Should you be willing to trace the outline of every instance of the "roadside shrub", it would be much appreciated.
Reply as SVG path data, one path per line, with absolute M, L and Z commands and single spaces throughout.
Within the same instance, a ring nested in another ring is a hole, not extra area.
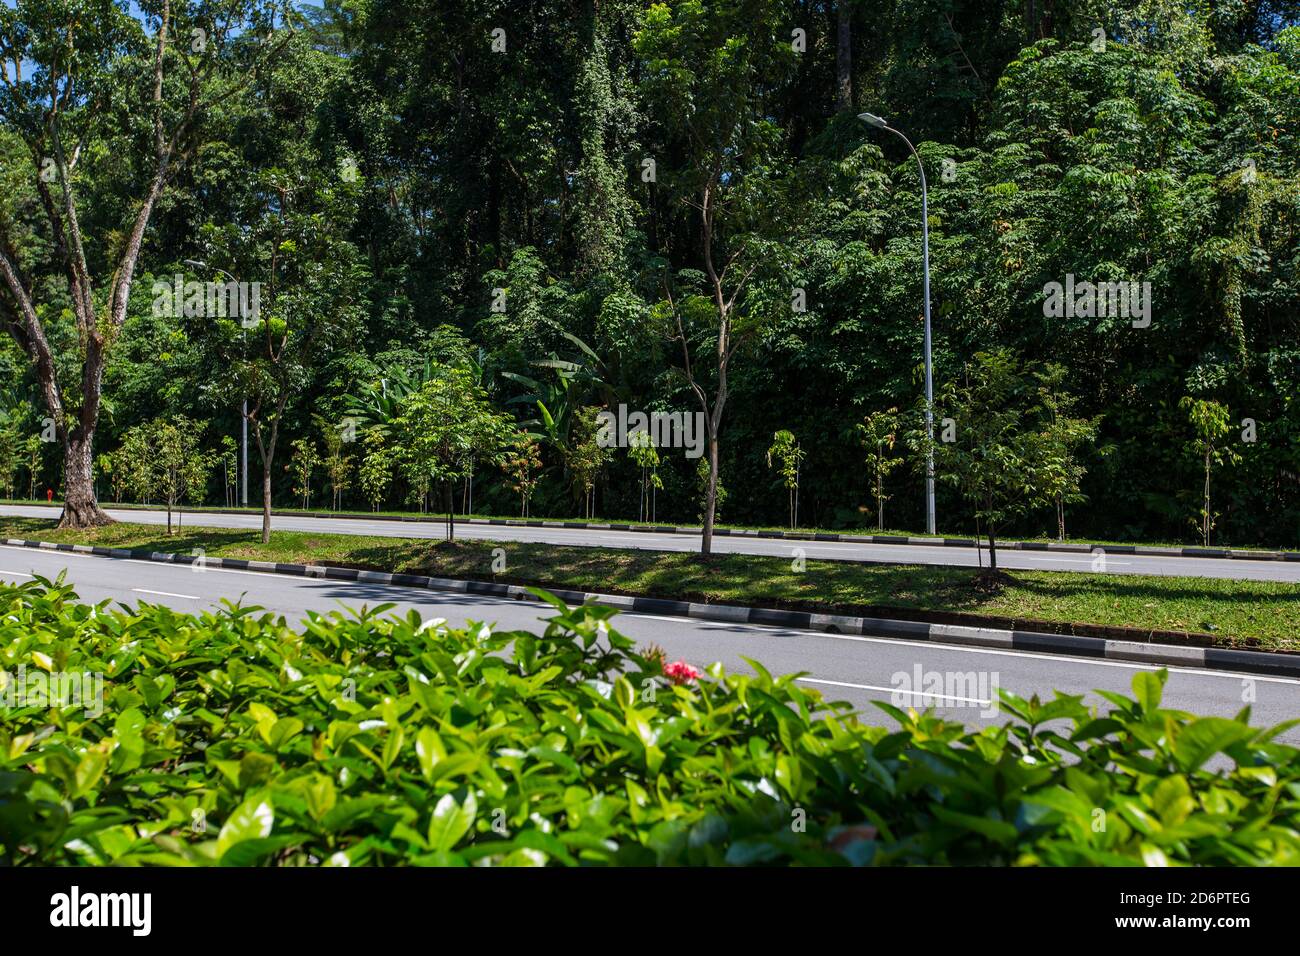
M 389 606 L 311 618 L 298 628 L 252 607 L 194 616 L 144 604 L 133 610 L 80 604 L 67 585 L 40 580 L 19 586 L 0 585 L 0 659 L 5 707 L 0 710 L 0 862 L 12 864 L 322 865 L 987 864 L 1300 864 L 1300 751 L 1273 741 L 1279 730 L 1251 729 L 1247 709 L 1234 720 L 1160 709 L 1164 673 L 1137 673 L 1132 698 L 1106 693 L 1107 712 L 1091 713 L 1076 696 L 1028 701 L 1003 693 L 1009 721 L 974 732 L 938 718 L 880 705 L 899 726 L 875 727 L 788 676 L 726 674 L 717 664 L 694 679 L 668 680 L 662 655 L 644 656 L 611 626 L 612 610 L 570 607 L 540 592 L 555 608 L 541 635 L 393 616 Z M 104 706 L 54 706 L 15 695 L 19 668 L 31 673 L 102 673 Z

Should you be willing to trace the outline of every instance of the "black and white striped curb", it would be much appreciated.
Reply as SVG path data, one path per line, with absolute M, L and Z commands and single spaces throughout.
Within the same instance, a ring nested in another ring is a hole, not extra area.
M 1164 547 L 1137 545 L 1008 541 L 997 544 L 999 549 L 1084 554 L 1125 555 L 1270 561 L 1300 561 L 1300 551 L 1189 547 Z M 740 537 L 798 541 L 940 547 L 975 548 L 976 539 L 965 537 L 940 537 L 762 530 L 731 528 L 715 528 L 714 535 L 721 537 Z M 533 519 L 476 518 L 457 516 L 457 523 L 509 527 L 604 531 L 700 536 L 703 530 L 698 527 Z M 434 515 L 385 515 L 364 513 L 272 510 L 272 517 L 285 517 L 421 523 L 441 523 L 444 519 Z M 257 516 L 261 513 L 235 509 L 209 508 L 185 512 L 192 515 L 213 514 Z M 980 540 L 978 546 L 987 550 L 987 544 Z
M 964 645 L 1193 668 L 1203 668 L 1300 679 L 1300 654 L 1292 654 L 1150 642 L 1141 642 L 1039 632 L 972 627 L 890 619 L 832 615 L 754 607 L 708 604 L 550 588 L 549 592 L 573 606 L 591 602 L 624 611 L 682 617 L 742 625 L 756 625 L 952 645 Z M 187 565 L 203 562 L 204 566 L 334 580 L 462 593 L 520 600 L 539 600 L 520 585 L 330 567 L 195 556 L 191 555 L 6 539 L 7 546 Z

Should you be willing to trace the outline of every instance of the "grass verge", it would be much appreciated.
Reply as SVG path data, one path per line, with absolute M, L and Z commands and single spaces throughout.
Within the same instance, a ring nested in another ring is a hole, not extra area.
M 884 535 L 894 537 L 933 538 L 971 538 L 975 537 L 973 528 L 947 529 L 933 535 L 921 530 L 902 528 L 876 529 L 873 525 L 850 527 L 800 526 L 796 533 L 806 535 L 825 533 L 858 536 Z M 364 520 L 369 519 L 400 518 L 440 523 L 446 518 L 443 514 L 385 510 L 380 511 L 332 510 L 314 507 L 301 512 L 308 515 Z M 1203 547 L 1199 539 L 1175 539 L 1122 540 L 1087 537 L 1066 537 L 1064 544 L 1110 547 L 1132 546 L 1160 548 Z M 585 521 L 596 524 L 616 524 L 637 527 L 667 527 L 698 528 L 698 522 L 665 520 L 650 522 L 620 517 L 540 516 L 535 515 L 525 520 L 554 522 Z M 1295 543 L 1270 544 L 1220 541 L 1215 540 L 1208 547 L 1247 551 L 1292 551 L 1300 549 Z M 261 516 L 261 507 L 225 508 L 221 506 L 185 507 L 184 513 L 188 522 L 190 515 L 231 512 Z M 1049 534 L 1009 534 L 999 540 L 999 547 L 1014 541 L 1037 543 L 1059 543 L 1059 539 Z M 778 525 L 749 525 L 719 522 L 717 529 L 740 531 L 789 532 L 789 527 Z M 165 511 L 165 506 L 101 501 L 101 507 L 110 510 L 132 510 Z M 468 519 L 522 521 L 518 514 L 476 514 L 456 514 L 457 523 Z M 0 499 L 0 505 L 62 507 L 62 501 Z M 275 514 L 290 514 L 303 510 L 280 505 L 274 508 Z M 987 540 L 982 538 L 980 543 L 987 548 Z
M 1014 583 L 991 595 L 973 586 L 971 569 L 808 561 L 801 572 L 787 559 L 748 555 L 701 555 L 510 542 L 459 541 L 452 544 L 427 540 L 279 531 L 263 546 L 256 532 L 192 527 L 170 537 L 158 527 L 123 523 L 89 531 L 62 531 L 42 519 L 0 518 L 0 537 L 186 553 L 202 547 L 208 556 L 305 564 L 321 564 L 448 577 L 494 580 L 713 603 L 728 603 L 865 614 L 884 614 L 944 621 L 976 614 L 988 626 L 1029 628 L 1037 623 L 1085 633 L 1087 626 L 1212 635 L 1216 644 L 1300 651 L 1300 585 L 1272 582 L 1058 572 L 1013 572 Z M 495 548 L 505 549 L 506 572 L 492 573 Z

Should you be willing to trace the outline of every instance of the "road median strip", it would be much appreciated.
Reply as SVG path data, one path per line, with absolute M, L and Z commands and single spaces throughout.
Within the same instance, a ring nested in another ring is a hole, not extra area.
M 1118 544 L 1099 544 L 1041 541 L 1007 541 L 998 543 L 998 549 L 1072 554 L 1125 555 L 1263 561 L 1300 561 L 1300 551 L 1257 549 L 1209 548 L 1197 546 L 1172 547 Z M 890 545 L 988 549 L 987 545 L 969 537 L 936 537 L 769 530 L 741 528 L 714 528 L 717 537 L 743 537 L 782 540 L 876 545 Z M 537 519 L 480 518 L 457 515 L 455 523 L 505 527 L 700 536 L 703 531 L 700 527 Z M 272 517 L 391 522 L 441 525 L 446 519 L 433 515 L 368 514 L 357 512 L 328 512 L 272 509 Z M 260 517 L 260 512 L 223 508 L 197 508 L 183 512 L 188 515 L 210 514 Z M 130 511 L 138 509 L 110 504 L 106 508 Z M 27 507 L 49 507 L 45 505 L 23 505 Z
M 745 625 L 759 625 L 900 640 L 974 646 L 1185 667 L 1224 670 L 1277 677 L 1300 678 L 1300 654 L 1220 648 L 1161 642 L 1155 634 L 1148 643 L 1078 635 L 978 627 L 872 617 L 860 617 L 737 605 L 699 603 L 629 595 L 613 595 L 562 588 L 546 589 L 570 604 L 599 603 L 619 610 Z M 524 585 L 373 571 L 329 566 L 257 561 L 5 538 L 6 546 L 185 565 L 202 562 L 204 566 L 439 591 L 446 591 L 519 600 L 538 600 Z

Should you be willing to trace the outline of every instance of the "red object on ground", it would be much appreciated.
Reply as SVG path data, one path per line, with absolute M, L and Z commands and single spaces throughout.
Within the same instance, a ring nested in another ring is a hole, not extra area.
M 52 503 L 53 495 L 54 493 L 52 489 L 47 489 L 47 501 Z

